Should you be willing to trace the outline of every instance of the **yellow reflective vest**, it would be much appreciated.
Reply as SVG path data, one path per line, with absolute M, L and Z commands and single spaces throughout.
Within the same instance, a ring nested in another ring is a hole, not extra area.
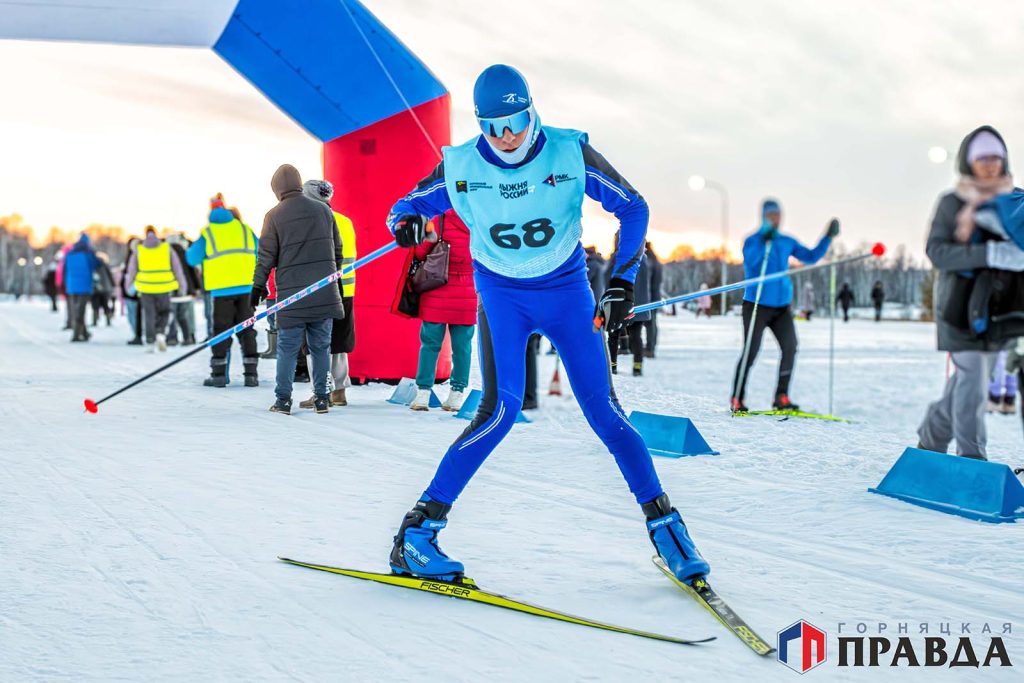
M 148 248 L 141 243 L 137 246 L 138 272 L 135 279 L 135 286 L 138 292 L 145 294 L 157 294 L 175 292 L 180 288 L 172 268 L 170 246 L 167 242 L 163 242 L 156 247 Z
M 250 228 L 236 219 L 226 223 L 212 223 L 202 230 L 201 234 L 205 241 L 205 254 L 202 266 L 204 288 L 207 292 L 252 284 L 254 271 L 257 259 L 255 238 Z
M 356 240 L 354 227 L 352 221 L 341 213 L 333 211 L 342 246 L 343 268 L 347 268 L 354 264 L 357 259 Z M 355 272 L 354 270 L 341 278 L 343 297 L 353 297 L 355 292 Z

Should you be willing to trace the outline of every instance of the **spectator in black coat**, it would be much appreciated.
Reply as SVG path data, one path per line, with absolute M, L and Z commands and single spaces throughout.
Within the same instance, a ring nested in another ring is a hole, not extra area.
M 870 295 L 875 311 L 875 321 L 878 322 L 881 320 L 882 309 L 885 298 L 885 292 L 881 281 L 876 281 L 871 291 Z
M 333 214 L 327 205 L 303 194 L 301 176 L 293 166 L 284 164 L 275 173 L 270 184 L 280 202 L 267 213 L 259 241 L 259 254 L 254 274 L 252 299 L 255 304 L 267 296 L 267 282 L 271 269 L 277 268 L 275 277 L 278 300 L 283 300 L 342 268 L 341 243 Z M 344 310 L 339 286 L 326 286 L 278 312 L 277 382 L 275 392 L 277 400 L 270 410 L 290 414 L 292 387 L 297 357 L 305 337 L 312 358 L 315 407 L 318 413 L 327 412 L 329 404 L 328 376 L 333 319 L 344 319 Z
M 849 322 L 849 310 L 854 304 L 854 295 L 848 283 L 844 282 L 836 296 L 836 302 L 841 308 L 843 312 L 843 318 L 844 322 Z

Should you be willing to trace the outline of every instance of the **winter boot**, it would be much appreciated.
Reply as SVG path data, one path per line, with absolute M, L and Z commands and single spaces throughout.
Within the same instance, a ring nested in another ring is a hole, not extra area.
M 777 410 L 788 411 L 799 411 L 799 406 L 793 403 L 785 393 L 781 393 L 776 395 L 775 399 L 773 403 L 773 408 Z
M 321 396 L 316 396 L 313 401 L 313 407 L 316 413 L 321 414 L 325 414 L 329 412 L 330 399 L 328 395 Z
M 642 509 L 647 519 L 647 526 L 651 540 L 660 556 L 680 581 L 689 582 L 707 575 L 710 571 L 710 567 L 697 550 L 677 510 L 671 506 L 667 494 L 663 494 L 653 500 L 642 505 Z
M 445 528 L 451 506 L 434 501 L 425 495 L 405 516 L 394 541 L 390 557 L 390 565 L 393 573 L 449 581 L 455 581 L 462 578 L 464 565 L 448 557 L 440 548 L 437 541 L 438 532 Z
M 1000 407 L 1000 412 L 1003 414 L 1011 415 L 1015 414 L 1015 394 L 1009 393 L 1004 396 L 1004 397 Z
M 210 362 L 211 366 L 211 376 L 203 381 L 203 386 L 222 388 L 227 385 L 227 378 L 226 374 L 227 364 L 227 358 L 219 358 L 213 357 Z
M 257 368 L 259 357 L 257 356 L 252 356 L 250 357 L 243 357 L 244 386 L 249 387 L 255 387 L 259 386 Z
M 269 408 L 270 412 L 280 413 L 286 415 L 291 415 L 292 399 L 287 399 L 277 398 L 275 403 Z
M 277 340 L 277 332 L 268 330 L 267 334 L 268 338 L 268 346 L 267 350 L 259 354 L 259 357 L 265 359 L 271 359 L 276 358 Z
M 346 392 L 345 388 L 331 390 L 330 397 L 331 406 L 347 406 Z
M 610 370 L 611 374 L 616 375 L 617 375 L 617 361 L 613 360 L 611 361 L 610 362 Z
M 1000 412 L 1002 399 L 1001 397 L 989 394 L 986 410 L 989 414 Z
M 643 372 L 642 371 L 642 362 L 633 362 L 632 376 L 637 377 L 642 376 Z
M 734 396 L 730 401 L 730 408 L 732 413 L 745 413 L 749 412 L 749 408 L 742 402 L 742 400 Z
M 414 411 L 428 411 L 431 395 L 431 389 L 419 389 L 418 387 L 415 397 L 409 407 Z
M 170 347 L 178 346 L 179 342 L 178 338 L 175 336 L 167 339 L 166 344 Z
M 462 390 L 450 389 L 448 396 L 442 405 L 442 410 L 450 412 L 457 412 L 460 410 L 465 398 L 464 391 Z
M 143 345 L 143 340 L 139 337 L 135 337 L 132 339 L 125 343 L 128 345 L 140 346 Z
M 161 352 L 166 352 L 167 348 L 167 340 L 166 335 L 162 333 L 158 333 L 156 336 L 156 345 L 157 349 Z

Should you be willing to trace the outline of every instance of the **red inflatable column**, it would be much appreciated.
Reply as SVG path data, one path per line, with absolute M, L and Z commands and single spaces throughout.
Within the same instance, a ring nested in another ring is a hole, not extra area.
M 365 255 L 392 240 L 385 223 L 387 213 L 395 201 L 406 194 L 440 162 L 439 149 L 432 146 L 417 123 L 417 118 L 435 145 L 450 145 L 450 95 L 445 95 L 412 108 L 415 116 L 405 111 L 325 143 L 323 149 L 324 175 L 336 188 L 332 202 L 335 209 L 352 219 L 356 232 L 359 257 Z M 415 376 L 419 349 L 419 321 L 402 318 L 389 313 L 405 258 L 404 250 L 397 250 L 357 270 L 356 279 L 355 315 L 356 327 L 356 350 L 348 357 L 352 380 L 391 380 Z M 438 361 L 437 374 L 439 380 L 448 379 L 451 371 L 450 347 L 447 340 Z

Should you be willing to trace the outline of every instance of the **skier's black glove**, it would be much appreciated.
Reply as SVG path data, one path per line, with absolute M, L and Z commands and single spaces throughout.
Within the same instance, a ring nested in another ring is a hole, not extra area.
M 426 234 L 426 229 L 428 221 L 427 217 L 419 214 L 406 214 L 399 217 L 396 226 L 394 234 L 396 243 L 401 247 L 407 248 L 416 246 L 424 241 Z
M 594 332 L 598 331 L 603 326 L 608 332 L 613 332 L 621 328 L 633 305 L 633 284 L 621 278 L 612 278 L 608 286 L 596 307 L 594 319 Z
M 828 225 L 826 229 L 826 233 L 827 237 L 834 238 L 838 236 L 840 232 L 840 221 L 836 218 L 832 218 Z
M 255 309 L 259 306 L 260 302 L 266 298 L 268 294 L 268 291 L 265 287 L 254 284 L 250 295 L 250 304 L 253 309 Z

